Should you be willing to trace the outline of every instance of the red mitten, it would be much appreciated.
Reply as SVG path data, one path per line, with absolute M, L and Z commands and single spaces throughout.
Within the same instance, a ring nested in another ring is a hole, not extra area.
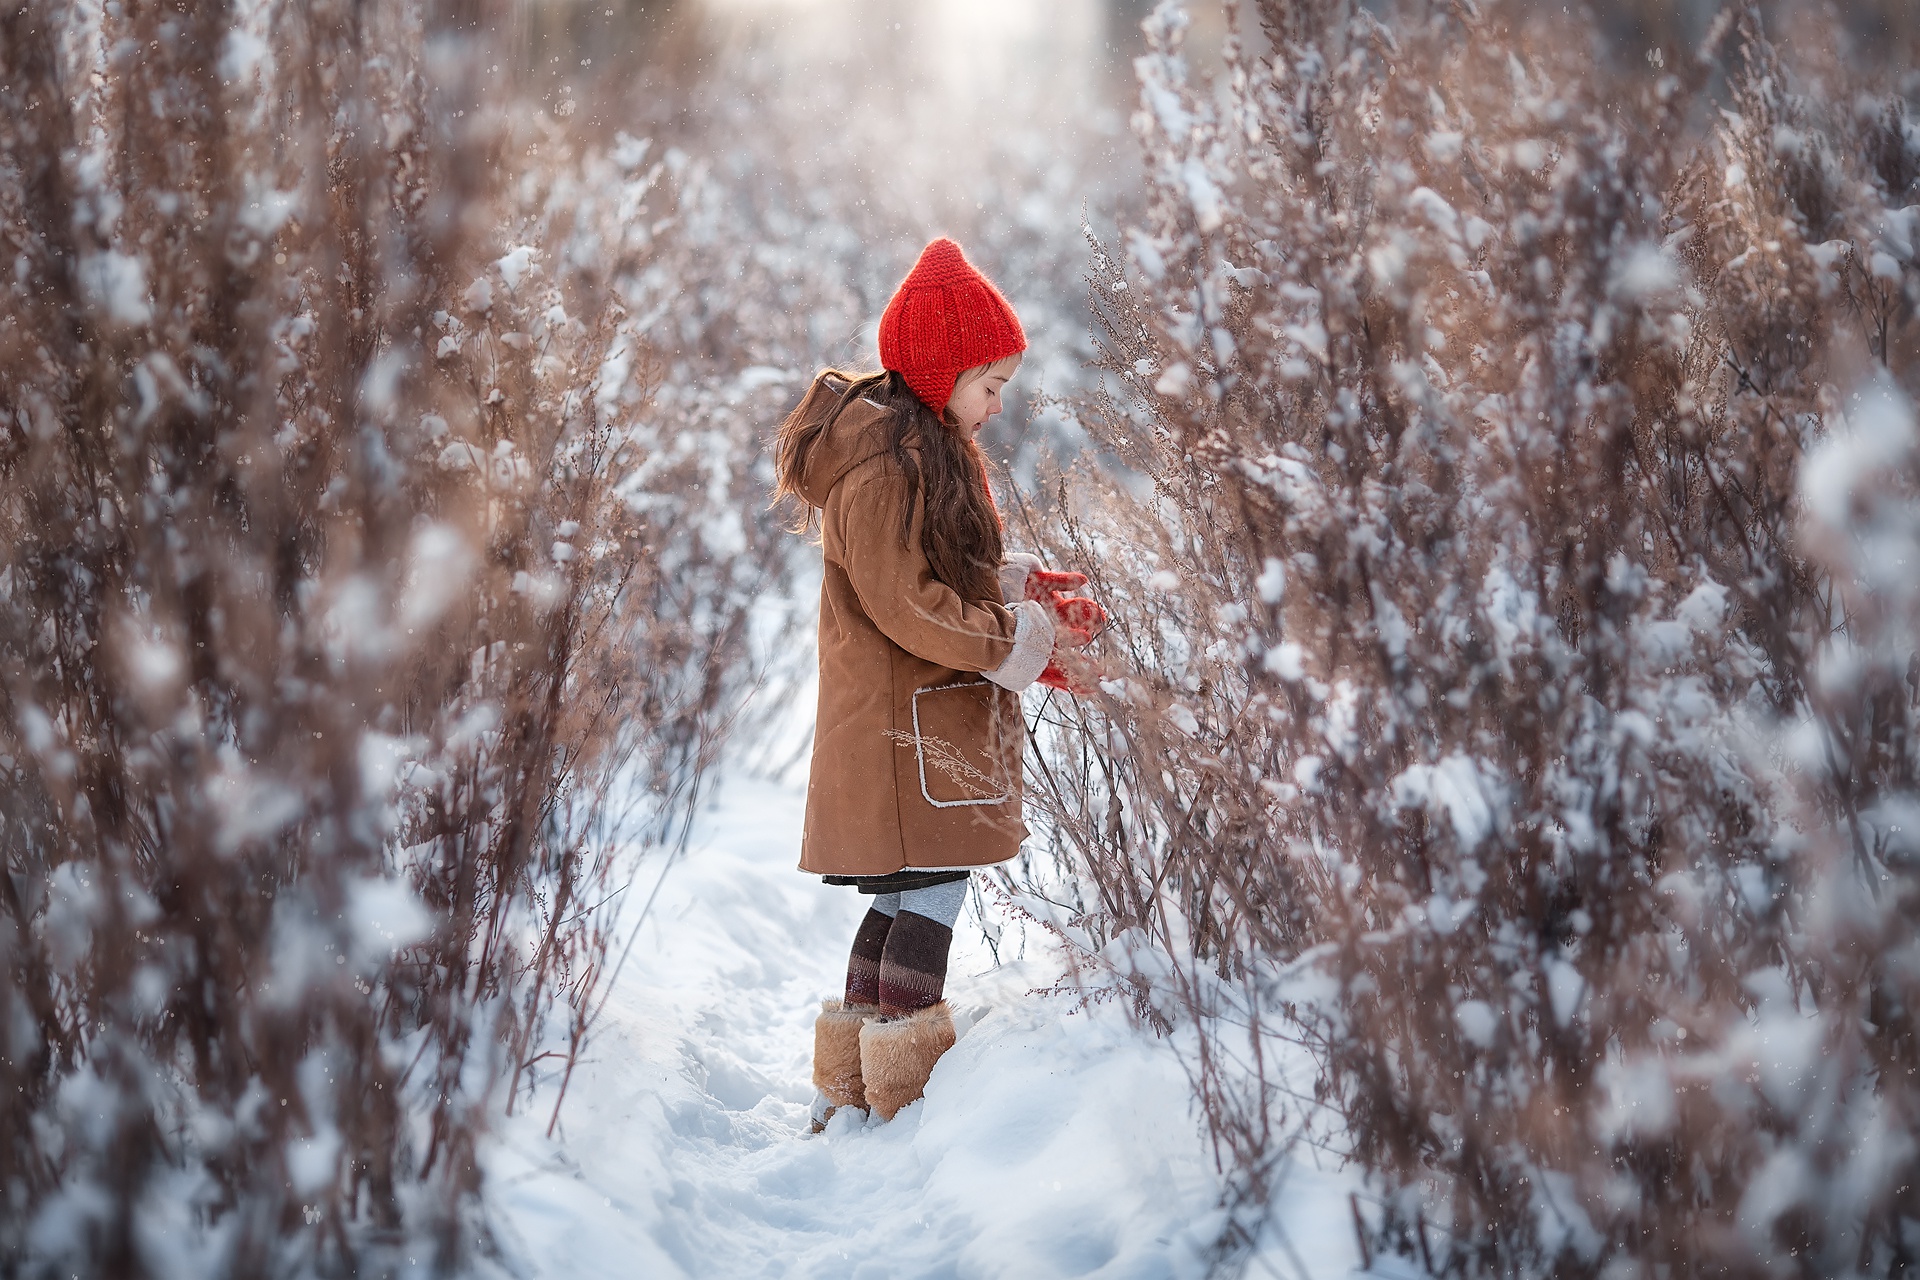
M 1037 678 L 1037 683 L 1078 696 L 1088 694 L 1094 691 L 1101 671 L 1080 654 L 1067 655 L 1067 666 L 1062 666 L 1061 655 L 1056 654 Z
M 1094 634 L 1106 626 L 1107 616 L 1103 608 L 1091 599 L 1084 597 L 1072 597 L 1054 591 L 1051 603 L 1058 621 L 1057 636 L 1063 630 L 1072 636 L 1061 636 L 1063 641 L 1078 648 L 1089 644 Z
M 1054 593 L 1069 591 L 1087 584 L 1087 575 L 1071 572 L 1056 572 L 1039 569 L 1033 569 L 1028 572 L 1025 585 L 1025 595 L 1027 599 L 1051 604 Z
M 1056 644 L 1076 648 L 1086 647 L 1107 622 L 1105 610 L 1091 599 L 1066 594 L 1088 583 L 1087 575 L 1075 572 L 1055 572 L 1036 568 L 1029 570 L 1025 582 L 1025 598 L 1045 603 L 1053 612 L 1056 620 Z M 1058 651 L 1037 679 L 1038 683 L 1078 695 L 1091 692 L 1099 673 L 1087 660 L 1075 655 L 1064 668 Z

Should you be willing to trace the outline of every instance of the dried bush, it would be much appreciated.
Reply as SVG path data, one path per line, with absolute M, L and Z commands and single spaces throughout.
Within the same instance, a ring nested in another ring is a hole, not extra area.
M 6 1274 L 379 1273 L 422 1265 L 451 1272 L 488 1247 L 474 1150 L 488 1117 L 569 1068 L 599 1007 L 631 856 L 680 834 L 719 740 L 759 680 L 747 643 L 752 601 L 785 579 L 744 428 L 700 421 L 662 397 L 654 326 L 685 311 L 678 282 L 701 263 L 668 235 L 679 186 L 635 141 L 590 149 L 530 103 L 472 92 L 494 65 L 470 28 L 428 28 L 407 5 L 27 5 L 0 16 L 0 194 L 9 304 L 0 318 L 0 941 L 8 980 L 0 990 L 0 1253 Z M 665 221 L 632 216 L 652 199 Z
M 1603 58 L 1589 18 L 1500 5 L 1263 0 L 1217 86 L 1187 83 L 1178 6 L 1157 9 L 1139 68 L 1149 213 L 1120 248 L 1096 242 L 1091 280 L 1109 392 L 1084 406 L 1089 430 L 1151 484 L 1143 496 L 1091 469 L 1061 479 L 1058 512 L 1029 511 L 1031 537 L 1092 578 L 1115 616 L 1102 697 L 1047 707 L 1032 762 L 1052 841 L 1088 884 L 1078 920 L 1091 966 L 1113 973 L 1151 1021 L 1197 1023 L 1192 1076 L 1240 1196 L 1223 1262 L 1257 1238 L 1296 1127 L 1330 1104 L 1379 1194 L 1354 1209 L 1365 1249 L 1407 1252 L 1441 1274 L 1896 1274 L 1920 1248 L 1915 1068 L 1914 647 L 1914 393 L 1920 389 L 1920 125 L 1900 87 L 1829 52 L 1812 13 L 1783 13 L 1793 38 L 1775 46 L 1753 10 L 1727 11 L 1697 54 L 1657 49 L 1632 73 Z M 1292 1097 L 1274 1071 L 1278 1038 L 1305 1038 L 1324 1070 L 1317 1101 Z

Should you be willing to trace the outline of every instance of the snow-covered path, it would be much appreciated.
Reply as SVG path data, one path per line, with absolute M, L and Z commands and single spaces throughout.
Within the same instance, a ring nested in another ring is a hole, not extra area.
M 843 1115 L 821 1137 L 804 1137 L 813 1020 L 820 996 L 839 992 L 846 946 L 865 901 L 850 890 L 827 888 L 793 870 L 803 795 L 798 785 L 733 780 L 705 816 L 686 860 L 672 869 L 610 1002 L 588 1062 L 576 1073 L 555 1140 L 544 1137 L 545 1111 L 506 1122 L 487 1153 L 496 1228 L 510 1272 L 571 1280 L 605 1277 L 1185 1277 L 1205 1274 L 1204 1248 L 1217 1227 L 1217 1174 L 1191 1113 L 1184 1075 L 1165 1046 L 1131 1029 L 1118 1009 L 1029 994 L 1057 979 L 1059 966 L 1036 958 L 997 967 L 968 916 L 958 926 L 948 993 L 967 1030 L 936 1070 L 924 1099 L 887 1124 L 860 1125 Z M 1346 1198 L 1355 1178 L 1328 1168 L 1295 1173 L 1280 1216 L 1294 1254 L 1313 1278 L 1346 1276 L 1357 1263 Z M 1249 1274 L 1297 1275 L 1300 1268 L 1277 1246 Z

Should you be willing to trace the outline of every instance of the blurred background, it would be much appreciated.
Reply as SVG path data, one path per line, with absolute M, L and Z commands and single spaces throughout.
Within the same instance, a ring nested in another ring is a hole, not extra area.
M 439 29 L 479 35 L 510 58 L 525 100 L 540 102 L 586 141 L 622 132 L 700 157 L 707 224 L 696 228 L 740 285 L 789 284 L 786 332 L 740 335 L 740 341 L 795 376 L 823 364 L 862 365 L 873 360 L 873 327 L 889 293 L 929 237 L 953 234 L 1016 302 L 1033 346 L 1007 415 L 984 438 L 992 454 L 1029 480 L 1038 449 L 1074 450 L 1083 440 L 1067 415 L 1047 411 L 1046 399 L 1086 391 L 1092 346 L 1086 301 L 1087 229 L 1104 240 L 1137 211 L 1137 147 L 1126 126 L 1139 98 L 1132 61 L 1145 50 L 1140 24 L 1153 0 L 525 0 L 505 10 L 473 0 L 448 0 L 438 15 Z M 1762 4 L 1786 41 L 1830 38 L 1849 62 L 1899 67 L 1920 64 L 1920 7 L 1907 0 L 1852 0 L 1823 8 Z M 1593 6 L 1602 60 L 1651 73 L 1705 36 L 1721 0 L 1620 0 Z M 1230 20 L 1217 5 L 1191 5 L 1184 50 L 1196 81 L 1217 68 Z M 1240 36 L 1255 54 L 1268 47 L 1256 23 L 1243 17 Z M 727 328 L 723 314 L 702 329 L 709 339 Z
M 493 37 L 515 55 L 526 101 L 538 101 L 587 140 L 623 132 L 699 158 L 699 225 L 681 226 L 723 256 L 715 279 L 791 297 L 774 331 L 737 335 L 755 365 L 798 375 L 826 364 L 868 367 L 874 359 L 874 327 L 890 293 L 927 239 L 952 234 L 1012 298 L 1032 344 L 1008 412 L 983 438 L 993 456 L 1030 474 L 1036 447 L 1078 445 L 1078 430 L 1042 402 L 1084 389 L 1091 344 L 1085 299 L 1086 227 L 1106 238 L 1128 211 L 1139 160 L 1126 123 L 1137 99 L 1131 61 L 1145 49 L 1140 25 L 1148 0 L 594 0 L 520 4 Z M 1201 11 L 1189 31 L 1189 48 L 1200 62 L 1216 56 L 1226 27 L 1218 13 Z M 488 20 L 453 5 L 443 16 L 443 30 L 483 25 Z M 724 314 L 702 329 L 710 339 L 727 328 Z

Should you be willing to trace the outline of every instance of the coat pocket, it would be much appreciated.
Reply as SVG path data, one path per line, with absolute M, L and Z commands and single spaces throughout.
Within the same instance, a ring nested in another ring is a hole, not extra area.
M 1013 798 L 996 701 L 997 686 L 979 679 L 917 689 L 912 698 L 913 737 L 922 795 L 934 807 L 1002 804 Z

